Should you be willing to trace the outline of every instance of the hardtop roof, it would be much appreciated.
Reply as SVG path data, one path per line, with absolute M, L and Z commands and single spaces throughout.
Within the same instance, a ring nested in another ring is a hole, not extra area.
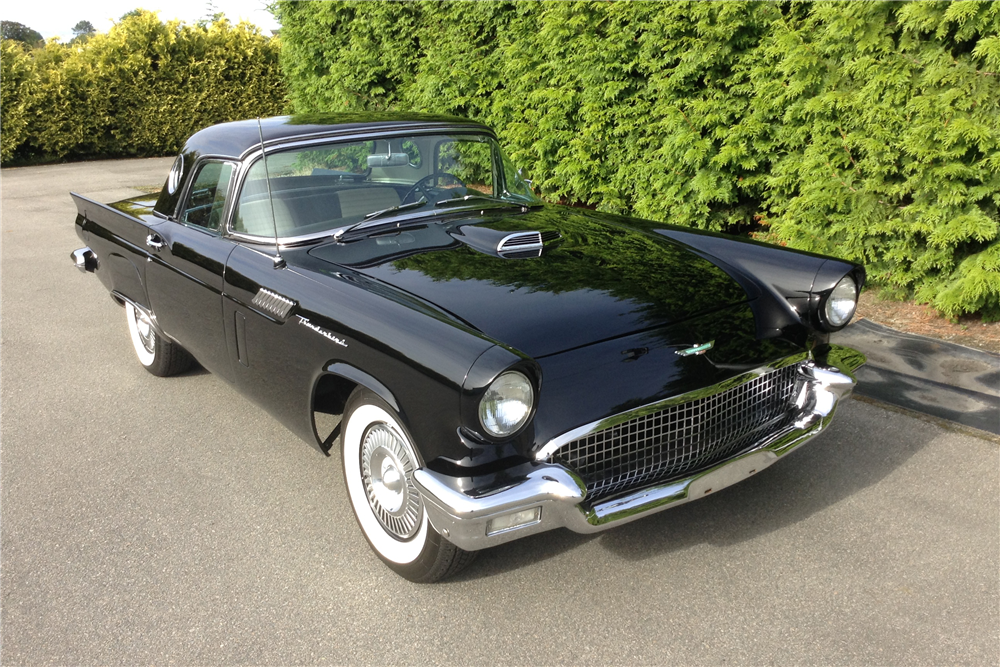
M 353 113 L 303 114 L 265 118 L 260 119 L 259 131 L 257 119 L 228 122 L 208 127 L 197 132 L 188 139 L 183 150 L 184 154 L 213 155 L 235 158 L 239 158 L 249 151 L 260 146 L 262 132 L 265 146 L 281 143 L 292 139 L 340 135 L 356 132 L 454 127 L 458 126 L 471 127 L 493 133 L 488 127 L 480 123 L 456 116 L 399 112 L 357 112 Z

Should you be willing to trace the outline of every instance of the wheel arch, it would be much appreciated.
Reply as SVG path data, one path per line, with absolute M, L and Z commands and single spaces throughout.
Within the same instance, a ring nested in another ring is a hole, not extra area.
M 321 450 L 328 456 L 334 442 L 340 434 L 340 422 L 335 425 L 320 423 L 325 419 L 320 415 L 342 415 L 349 396 L 355 388 L 361 386 L 371 391 L 383 400 L 403 419 L 399 403 L 392 391 L 372 375 L 348 363 L 337 361 L 325 365 L 322 372 L 317 377 L 312 390 L 311 408 L 313 419 L 314 436 Z
M 160 326 L 154 312 L 147 306 L 141 304 L 116 290 L 111 292 L 111 299 L 120 306 L 123 307 L 127 304 L 131 305 L 138 310 L 143 312 L 150 320 L 150 322 L 156 334 L 174 342 L 174 339 L 166 334 Z

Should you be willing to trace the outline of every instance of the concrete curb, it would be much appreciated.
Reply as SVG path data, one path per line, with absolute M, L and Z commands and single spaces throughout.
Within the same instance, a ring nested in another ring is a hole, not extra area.
M 865 320 L 860 320 L 832 336 L 832 342 L 857 349 L 868 357 L 868 363 L 858 371 L 858 394 L 992 433 L 1000 435 L 1000 356 L 951 343 L 900 331 Z

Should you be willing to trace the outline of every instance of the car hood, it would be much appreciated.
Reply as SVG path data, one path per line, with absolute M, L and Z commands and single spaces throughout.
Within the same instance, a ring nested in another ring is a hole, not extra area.
M 521 213 L 476 211 L 476 217 L 460 216 L 345 243 L 330 243 L 311 249 L 311 256 L 363 274 L 430 302 L 494 339 L 536 358 L 694 318 L 754 298 L 722 269 L 684 245 L 654 232 L 644 222 L 559 206 L 548 206 Z M 541 233 L 544 247 L 506 253 L 497 252 L 497 243 L 509 235 L 529 231 Z

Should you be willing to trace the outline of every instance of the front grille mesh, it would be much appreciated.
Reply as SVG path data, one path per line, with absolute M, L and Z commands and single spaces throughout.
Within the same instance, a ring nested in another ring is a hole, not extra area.
M 743 384 L 716 394 L 665 408 L 567 443 L 553 453 L 547 461 L 564 464 L 581 476 L 587 486 L 589 504 L 616 494 L 706 468 L 749 447 L 769 433 L 786 426 L 792 420 L 788 408 L 793 395 L 798 369 L 797 364 L 764 374 Z

